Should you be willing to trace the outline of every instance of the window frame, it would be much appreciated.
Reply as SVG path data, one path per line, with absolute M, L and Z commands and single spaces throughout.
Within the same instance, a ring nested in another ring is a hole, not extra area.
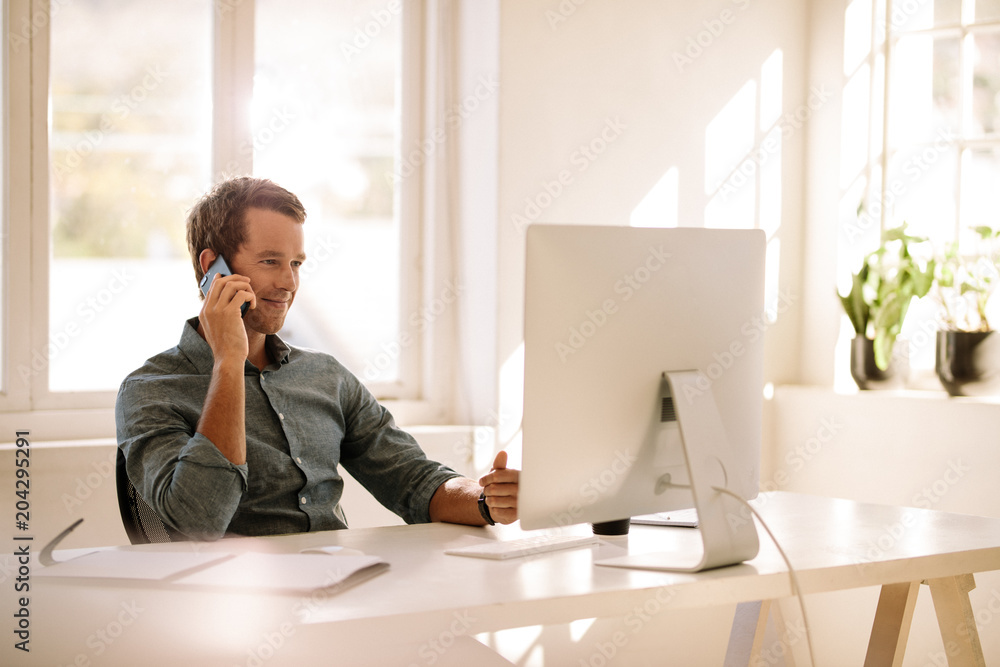
M 50 337 L 48 312 L 50 245 L 48 108 L 50 16 L 61 0 L 11 0 L 5 4 L 4 26 L 26 26 L 23 47 L 13 51 L 9 42 L 13 31 L 5 29 L 4 92 L 4 259 L 2 343 L 3 381 L 0 391 L 0 424 L 11 429 L 36 428 L 44 440 L 112 437 L 115 391 L 50 392 L 46 363 L 25 382 L 19 375 L 18 368 L 32 368 L 33 358 L 45 359 Z M 231 172 L 234 159 L 246 173 L 252 173 L 252 156 L 238 150 L 252 138 L 247 115 L 253 87 L 254 60 L 253 55 L 255 2 L 247 0 L 239 2 L 216 2 L 213 14 L 213 107 L 212 172 L 215 177 L 225 164 Z M 448 322 L 443 320 L 410 337 L 415 341 L 399 354 L 399 382 L 369 384 L 369 388 L 394 412 L 400 422 L 437 423 L 445 420 L 450 411 L 440 361 L 431 368 L 434 350 L 452 345 Z M 399 319 L 401 331 L 411 313 L 418 312 L 434 270 L 423 258 L 434 231 L 423 224 L 434 170 L 420 169 L 397 188 L 397 217 L 400 233 L 400 280 Z M 432 53 L 436 24 L 428 19 L 438 4 L 438 0 L 409 0 L 401 5 L 403 28 L 400 140 L 396 149 L 418 145 L 430 124 L 425 99 L 425 54 Z
M 891 20 L 894 5 L 902 0 L 886 0 L 886 16 L 882 17 L 884 34 L 882 43 L 873 45 L 873 56 L 880 47 L 884 56 L 884 85 L 881 102 L 882 110 L 882 123 L 880 154 L 881 183 L 879 199 L 884 202 L 888 196 L 890 165 L 894 156 L 901 148 L 892 144 L 891 114 L 893 113 L 891 95 L 895 78 L 892 71 L 896 50 L 901 39 L 908 37 L 925 36 L 933 38 L 941 36 L 957 38 L 959 45 L 959 87 L 960 111 L 959 132 L 950 144 L 955 150 L 955 176 L 952 205 L 954 210 L 954 224 L 951 232 L 952 240 L 958 239 L 963 228 L 962 207 L 964 182 L 962 177 L 968 151 L 979 148 L 1000 148 L 1000 132 L 984 137 L 971 137 L 968 126 L 973 108 L 972 39 L 976 34 L 989 32 L 1000 33 L 1000 18 L 978 21 L 970 18 L 976 0 L 961 0 L 959 22 L 937 25 L 928 28 L 894 29 Z M 885 230 L 888 222 L 888 206 L 882 206 L 880 217 L 880 229 Z M 907 144 L 905 148 L 925 147 L 938 142 L 937 140 Z
M 895 77 L 893 71 L 895 49 L 902 38 L 918 36 L 949 36 L 958 38 L 960 49 L 958 68 L 960 72 L 961 125 L 958 133 L 951 145 L 955 147 L 957 161 L 954 197 L 955 215 L 954 234 L 961 230 L 961 207 L 963 155 L 968 149 L 983 148 L 1000 148 L 1000 131 L 989 137 L 970 137 L 966 125 L 969 119 L 969 109 L 972 104 L 970 86 L 971 36 L 981 32 L 1000 33 L 1000 18 L 981 21 L 970 20 L 968 9 L 976 0 L 962 0 L 961 21 L 927 28 L 899 29 L 892 26 L 894 4 L 903 0 L 883 0 L 884 15 L 879 15 L 880 4 L 872 1 L 871 31 L 869 46 L 865 56 L 848 75 L 853 76 L 863 65 L 870 69 L 866 162 L 861 174 L 865 181 L 866 201 L 884 202 L 891 198 L 888 174 L 893 157 L 901 148 L 892 146 L 891 115 L 893 111 L 891 95 Z M 893 222 L 890 218 L 890 207 L 882 205 L 877 215 L 881 230 Z M 844 196 L 856 183 L 857 179 L 840 186 L 840 195 Z M 905 149 L 933 144 L 936 140 L 906 144 Z M 872 194 L 875 170 L 880 172 L 877 193 Z M 878 81 L 875 76 L 877 67 L 881 69 Z M 873 136 L 877 130 L 880 142 Z M 883 82 L 880 89 L 877 81 Z

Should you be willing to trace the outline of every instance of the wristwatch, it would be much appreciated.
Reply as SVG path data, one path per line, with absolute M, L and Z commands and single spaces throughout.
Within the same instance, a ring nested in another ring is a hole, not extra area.
M 490 525 L 495 525 L 495 522 L 491 516 L 486 501 L 485 491 L 483 491 L 478 500 L 478 505 L 480 513 L 484 520 Z

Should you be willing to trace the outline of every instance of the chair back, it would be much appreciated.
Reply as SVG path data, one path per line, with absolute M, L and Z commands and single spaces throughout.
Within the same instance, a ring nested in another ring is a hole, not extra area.
M 138 493 L 128 477 L 125 464 L 126 460 L 120 447 L 117 451 L 116 468 L 116 476 L 117 496 L 122 522 L 131 544 L 143 544 L 181 541 L 185 539 L 181 534 L 167 526 Z

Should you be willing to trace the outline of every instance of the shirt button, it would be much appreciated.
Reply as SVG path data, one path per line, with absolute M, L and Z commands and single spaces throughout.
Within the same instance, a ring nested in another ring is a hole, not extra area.
M 284 420 L 284 418 L 283 413 L 279 413 L 278 416 L 280 420 Z
M 307 499 L 305 497 L 301 497 L 303 498 L 300 498 L 300 502 L 303 506 L 304 505 L 307 503 Z
M 296 457 L 296 461 L 297 463 L 302 464 L 302 461 L 300 457 Z

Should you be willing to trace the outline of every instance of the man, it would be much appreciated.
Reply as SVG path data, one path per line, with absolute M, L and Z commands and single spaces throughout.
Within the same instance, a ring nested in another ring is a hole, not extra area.
M 305 260 L 303 233 L 305 210 L 295 195 L 269 181 L 244 177 L 222 182 L 194 206 L 187 223 L 188 242 L 198 282 L 220 254 L 224 257 L 233 275 L 214 277 L 199 316 L 186 322 L 179 345 L 152 358 L 122 382 L 116 405 L 116 426 L 129 477 L 141 496 L 171 528 L 193 539 L 215 539 L 227 535 L 260 535 L 347 528 L 347 520 L 339 503 L 344 484 L 337 467 L 341 464 L 384 505 L 410 523 L 437 521 L 481 525 L 487 522 L 511 523 L 517 519 L 518 471 L 506 469 L 506 452 L 498 453 L 491 472 L 476 482 L 426 458 L 411 436 L 397 428 L 392 418 L 357 379 L 332 356 L 287 345 L 277 336 L 299 287 L 299 269 Z M 242 318 L 241 305 L 250 304 Z

